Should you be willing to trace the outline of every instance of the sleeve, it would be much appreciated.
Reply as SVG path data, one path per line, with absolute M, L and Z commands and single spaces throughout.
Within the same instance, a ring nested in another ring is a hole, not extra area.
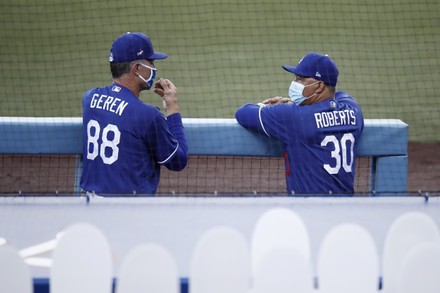
M 175 171 L 180 171 L 186 167 L 187 163 L 187 154 L 188 150 L 186 137 L 184 131 L 184 130 L 180 113 L 176 113 L 167 117 L 167 119 L 162 115 L 157 115 L 153 124 L 156 131 L 152 131 L 156 137 L 150 139 L 154 142 L 153 149 L 157 162 L 158 163 L 165 166 L 170 170 Z
M 82 102 L 83 110 L 85 107 L 89 107 L 90 99 L 90 97 L 94 89 L 91 89 L 84 93 L 84 94 L 82 98 Z
M 252 104 L 245 104 L 236 111 L 235 116 L 236 119 L 239 124 L 244 127 L 264 134 L 270 136 L 266 131 L 261 119 L 261 112 L 264 107 L 265 106 L 261 106 Z
M 266 106 L 247 104 L 238 109 L 236 113 L 236 118 L 239 124 L 246 128 L 254 130 L 264 134 L 270 137 L 277 138 L 286 143 L 291 139 L 291 133 L 296 131 L 297 124 L 294 120 L 299 116 L 297 115 L 298 106 L 291 104 L 281 104 Z

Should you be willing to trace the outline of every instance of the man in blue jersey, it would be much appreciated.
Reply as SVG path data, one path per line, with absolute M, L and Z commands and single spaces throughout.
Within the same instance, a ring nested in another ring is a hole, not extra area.
M 83 172 L 81 180 L 81 186 L 85 191 L 103 196 L 126 195 L 141 195 L 154 194 L 158 187 L 160 176 L 160 165 L 164 166 L 171 170 L 180 171 L 187 165 L 187 143 L 184 131 L 176 93 L 176 88 L 170 80 L 162 78 L 154 84 L 156 72 L 154 61 L 167 58 L 167 54 L 154 51 L 151 41 L 144 33 L 125 33 L 114 41 L 111 48 L 109 60 L 113 83 L 105 87 L 91 89 L 84 94 L 83 101 Z M 139 99 L 140 91 L 149 90 L 154 85 L 154 93 L 162 97 L 166 118 L 158 108 L 144 103 Z
M 285 145 L 285 171 L 288 194 L 350 194 L 354 192 L 354 177 L 356 166 L 357 145 L 362 132 L 364 124 L 362 111 L 356 100 L 347 93 L 336 91 L 336 86 L 339 72 L 335 64 L 328 56 L 312 52 L 303 57 L 296 66 L 283 65 L 284 70 L 294 74 L 294 79 L 289 88 L 289 98 L 276 97 L 265 100 L 257 105 L 247 104 L 239 108 L 236 113 L 238 123 L 247 128 L 258 131 L 268 136 L 279 139 Z

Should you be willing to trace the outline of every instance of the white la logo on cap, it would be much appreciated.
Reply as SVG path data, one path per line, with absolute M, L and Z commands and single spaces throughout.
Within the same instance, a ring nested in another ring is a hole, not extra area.
M 317 77 L 321 77 L 321 74 L 318 72 L 316 72 L 315 75 Z
M 139 56 L 143 54 L 143 50 L 141 48 L 140 50 L 137 54 L 137 56 Z
M 111 52 L 109 56 L 109 61 L 112 62 L 113 62 L 114 58 L 113 59 L 113 55 Z

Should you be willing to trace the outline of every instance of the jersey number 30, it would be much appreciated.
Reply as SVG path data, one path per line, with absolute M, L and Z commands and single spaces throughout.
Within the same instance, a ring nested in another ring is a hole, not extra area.
M 329 143 L 334 145 L 334 149 L 335 150 L 331 151 L 331 156 L 336 162 L 334 166 L 332 166 L 329 164 L 324 164 L 323 166 L 326 171 L 330 174 L 338 174 L 341 167 L 348 173 L 352 172 L 352 167 L 354 160 L 354 147 L 355 139 L 352 133 L 347 133 L 342 136 L 339 143 L 337 138 L 333 135 L 326 136 L 321 142 L 321 146 L 327 146 Z M 347 148 L 347 142 L 351 143 L 350 144 L 350 149 Z M 350 151 L 350 156 L 348 159 L 348 151 Z
M 104 163 L 109 165 L 113 163 L 118 159 L 119 151 L 118 145 L 120 142 L 120 138 L 121 134 L 117 126 L 112 124 L 109 124 L 103 129 L 101 139 L 102 137 L 102 142 L 100 146 L 98 140 L 100 138 L 101 132 L 101 128 L 99 124 L 96 120 L 90 120 L 87 125 L 87 134 L 88 138 L 87 143 L 87 159 L 94 160 L 99 154 L 102 159 Z M 107 148 L 111 149 L 111 154 L 109 151 L 106 155 L 106 150 Z M 94 133 L 92 136 L 92 129 L 94 129 Z M 113 133 L 113 136 L 108 134 Z M 111 137 L 111 139 L 108 138 Z

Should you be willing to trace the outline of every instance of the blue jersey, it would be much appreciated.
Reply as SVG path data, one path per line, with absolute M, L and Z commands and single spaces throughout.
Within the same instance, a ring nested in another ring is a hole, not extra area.
M 81 181 L 81 187 L 85 190 L 102 195 L 121 194 L 150 194 L 156 192 L 160 177 L 160 165 L 165 165 L 169 170 L 179 171 L 187 165 L 187 144 L 180 114 L 174 114 L 165 118 L 158 108 L 145 104 L 128 89 L 118 84 L 114 84 L 106 87 L 90 89 L 83 97 L 83 171 Z
M 259 131 L 270 137 L 276 138 L 283 142 L 285 149 L 285 160 L 287 193 L 354 193 L 354 177 L 356 166 L 357 145 L 362 132 L 364 124 L 362 110 L 354 98 L 343 92 L 337 92 L 334 98 L 310 105 L 300 106 L 291 103 L 262 106 L 247 104 L 238 109 L 236 113 L 236 120 L 244 127 Z

